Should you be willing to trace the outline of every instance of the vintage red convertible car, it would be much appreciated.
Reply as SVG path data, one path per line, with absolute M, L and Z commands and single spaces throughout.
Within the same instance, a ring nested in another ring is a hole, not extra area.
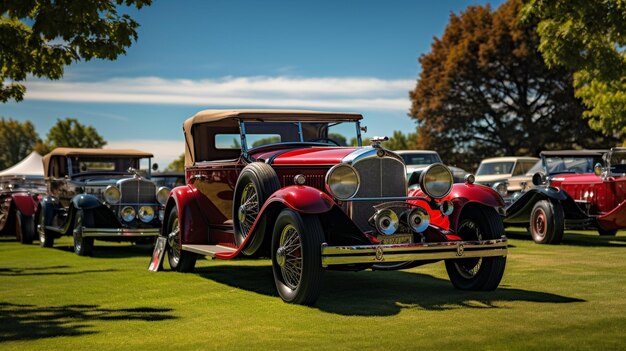
M 541 153 L 542 171 L 535 174 L 532 180 L 535 187 L 515 195 L 512 202 L 506 209 L 504 224 L 514 226 L 528 226 L 534 241 L 543 244 L 557 244 L 561 242 L 565 229 L 579 229 L 594 228 L 602 235 L 616 235 L 618 230 L 626 228 L 626 148 L 614 148 L 608 151 L 604 150 L 579 150 L 545 151 Z
M 43 182 L 43 177 L 21 176 L 0 177 L 0 235 L 14 235 L 18 241 L 24 244 L 31 244 L 36 237 L 35 222 L 35 213 L 39 205 L 41 194 L 45 192 L 45 186 Z
M 373 138 L 371 146 L 361 147 L 361 114 L 279 110 L 205 110 L 186 120 L 183 125 L 186 142 L 185 156 L 187 185 L 174 188 L 166 204 L 162 235 L 167 238 L 166 252 L 171 269 L 184 272 L 193 271 L 198 254 L 224 260 L 242 256 L 271 256 L 275 284 L 280 297 L 289 303 L 312 304 L 319 297 L 324 269 L 353 270 L 373 269 L 384 270 L 400 269 L 443 260 L 453 286 L 465 290 L 493 290 L 498 286 L 504 272 L 507 252 L 507 242 L 498 210 L 503 208 L 503 201 L 491 188 L 470 184 L 454 184 L 450 170 L 442 164 L 435 164 L 410 177 L 408 190 L 405 165 L 401 157 L 379 145 L 383 138 Z M 348 143 L 360 146 L 347 147 Z

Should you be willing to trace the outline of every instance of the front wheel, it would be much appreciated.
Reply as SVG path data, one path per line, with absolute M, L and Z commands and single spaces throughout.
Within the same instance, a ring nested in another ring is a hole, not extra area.
M 83 230 L 84 218 L 84 214 L 83 210 L 76 210 L 74 216 L 73 238 L 74 244 L 74 252 L 80 256 L 91 256 L 93 252 L 94 239 L 90 237 L 86 238 L 82 236 Z
M 532 210 L 530 220 L 530 231 L 533 239 L 536 243 L 543 244 L 559 244 L 563 238 L 564 226 L 564 216 L 563 209 L 560 204 L 551 202 L 547 200 L 541 200 L 535 204 Z
M 197 258 L 197 254 L 191 252 L 183 251 L 180 246 L 180 229 L 178 211 L 176 207 L 173 207 L 168 216 L 166 231 L 167 235 L 167 252 L 169 265 L 172 270 L 180 272 L 193 272 Z
M 272 265 L 275 284 L 278 292 L 283 301 L 290 303 L 306 305 L 313 305 L 319 296 L 322 284 L 323 270 L 321 266 L 321 245 L 324 240 L 324 233 L 319 219 L 314 216 L 301 215 L 290 209 L 283 209 L 276 220 L 273 232 L 271 249 Z
M 467 290 L 490 291 L 496 289 L 500 282 L 504 273 L 506 262 L 506 257 L 483 257 L 481 258 L 473 258 L 446 260 L 445 263 L 446 269 L 450 279 L 455 288 L 462 290 Z M 503 222 L 497 212 L 492 208 L 483 208 L 475 207 L 466 210 L 462 213 L 457 230 L 457 235 L 461 237 L 464 241 L 471 240 L 482 240 L 499 239 L 504 232 Z
M 16 208 L 15 215 L 15 225 L 16 237 L 19 242 L 23 244 L 32 244 L 33 240 L 35 236 L 34 221 L 33 216 L 27 216 L 22 213 Z
M 38 217 L 38 221 L 37 219 L 38 224 L 37 229 L 41 248 L 42 247 L 49 248 L 53 247 L 55 238 L 49 230 L 45 229 L 45 214 L 43 208 L 39 212 Z

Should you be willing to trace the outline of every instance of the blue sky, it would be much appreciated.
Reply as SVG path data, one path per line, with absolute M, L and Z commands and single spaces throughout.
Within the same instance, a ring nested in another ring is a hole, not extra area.
M 58 118 L 75 117 L 82 123 L 94 126 L 108 142 L 108 147 L 133 147 L 153 152 L 162 168 L 183 152 L 182 122 L 197 111 L 210 108 L 299 108 L 319 110 L 354 111 L 363 113 L 368 130 L 366 137 L 392 134 L 394 130 L 415 131 L 415 123 L 407 115 L 410 104 L 408 93 L 415 85 L 420 69 L 417 59 L 429 51 L 433 38 L 441 36 L 452 12 L 457 14 L 470 5 L 490 3 L 495 8 L 503 1 L 480 1 L 450 0 L 428 1 L 249 1 L 155 0 L 153 5 L 131 14 L 140 24 L 138 41 L 115 61 L 96 60 L 75 64 L 67 68 L 63 80 L 55 81 L 29 79 L 26 84 L 28 91 L 23 102 L 0 105 L 0 117 L 32 121 L 42 139 Z

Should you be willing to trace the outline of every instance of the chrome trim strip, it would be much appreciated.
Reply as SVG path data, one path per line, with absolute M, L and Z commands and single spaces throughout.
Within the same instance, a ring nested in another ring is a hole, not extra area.
M 341 200 L 344 202 L 363 201 L 395 201 L 414 200 L 420 200 L 429 201 L 429 199 L 425 197 L 421 197 L 417 196 L 409 197 L 405 196 L 403 197 L 383 197 L 361 198 L 353 198 L 345 200 Z
M 119 228 L 82 228 L 82 237 L 147 237 L 158 236 L 161 228 L 143 228 L 139 229 Z
M 322 267 L 327 267 L 331 265 L 367 263 L 395 262 L 452 259 L 488 257 L 506 257 L 508 252 L 507 245 L 507 238 L 503 235 L 500 239 L 469 241 L 457 241 L 430 243 L 426 243 L 375 245 L 341 246 L 328 246 L 324 242 L 321 247 Z

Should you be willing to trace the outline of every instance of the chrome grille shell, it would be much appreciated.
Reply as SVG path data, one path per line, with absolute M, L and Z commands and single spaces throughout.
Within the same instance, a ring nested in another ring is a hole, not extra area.
M 129 179 L 119 180 L 118 185 L 121 195 L 120 204 L 152 204 L 156 203 L 156 186 L 153 182 L 139 178 L 133 178 Z

